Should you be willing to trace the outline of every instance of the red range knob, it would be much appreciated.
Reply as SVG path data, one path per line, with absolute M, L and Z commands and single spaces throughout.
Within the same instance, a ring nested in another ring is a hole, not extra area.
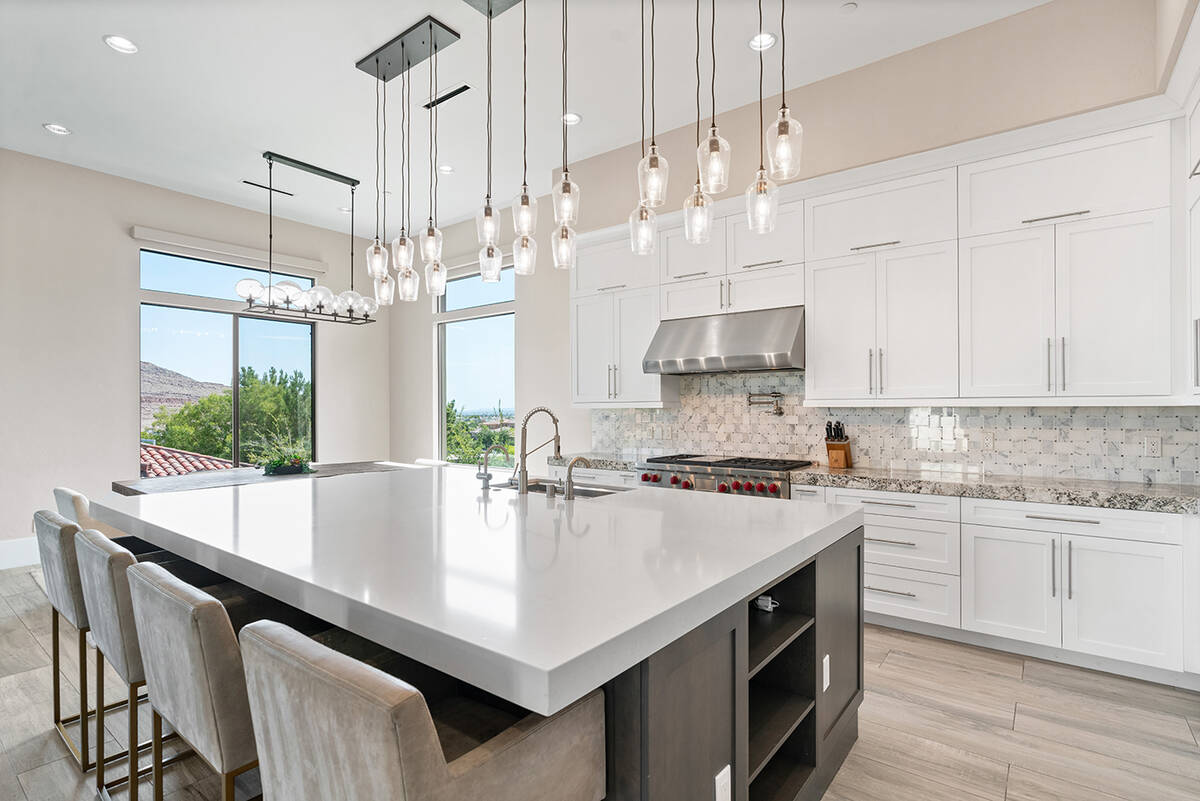
M 671 476 L 670 481 L 671 485 L 676 485 L 680 483 L 680 479 L 679 476 Z
M 758 492 L 763 492 L 766 490 L 766 486 L 763 482 L 756 483 L 755 490 Z
M 717 488 L 718 492 L 725 493 L 729 492 L 729 485 L 725 483 L 720 483 Z M 737 485 L 735 481 L 735 489 Z
M 692 482 L 688 480 L 683 480 L 681 485 L 682 489 L 687 490 L 692 488 Z
M 661 480 L 661 476 L 658 474 L 653 474 L 650 480 L 654 483 L 659 483 Z
M 651 479 L 650 474 L 644 472 L 641 476 L 641 481 L 645 482 L 649 482 Z
M 768 492 L 772 494 L 779 494 L 780 488 L 778 484 L 773 483 L 768 486 Z
M 732 484 L 732 489 L 739 492 L 742 488 L 742 482 L 735 480 Z

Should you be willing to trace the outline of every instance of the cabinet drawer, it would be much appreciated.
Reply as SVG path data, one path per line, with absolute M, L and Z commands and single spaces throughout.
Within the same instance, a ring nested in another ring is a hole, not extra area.
M 827 499 L 829 503 L 861 505 L 869 518 L 875 515 L 958 522 L 960 513 L 960 499 L 955 497 L 836 488 L 828 488 Z
M 958 523 L 909 519 L 879 515 L 867 515 L 865 525 L 865 562 L 934 572 L 957 576 L 960 572 L 960 532 Z
M 1163 122 L 964 165 L 959 168 L 959 217 L 962 237 L 1017 229 L 1030 225 L 1051 224 L 1085 216 L 1094 217 L 1162 207 L 1170 204 L 1170 144 L 1169 123 Z
M 805 203 L 806 257 L 808 261 L 866 252 L 883 247 L 904 246 L 957 239 L 956 171 L 951 169 L 885 182 L 808 199 Z
M 868 564 L 864 568 L 864 607 L 866 611 L 941 625 L 958 629 L 961 623 L 960 600 L 960 579 L 956 576 L 882 565 Z
M 586 484 L 609 487 L 632 487 L 638 485 L 637 474 L 631 471 L 598 470 L 576 467 L 573 473 L 573 480 L 579 484 Z M 555 480 L 565 480 L 567 468 L 562 466 L 554 466 L 550 468 L 550 476 Z
M 964 498 L 962 502 L 962 523 L 1039 531 L 1171 544 L 1182 544 L 1183 519 L 1179 515 L 1163 513 L 1119 510 L 1051 504 Z
M 817 486 L 797 485 L 793 483 L 790 488 L 790 494 L 791 500 L 798 501 L 804 501 L 826 503 L 826 488 Z

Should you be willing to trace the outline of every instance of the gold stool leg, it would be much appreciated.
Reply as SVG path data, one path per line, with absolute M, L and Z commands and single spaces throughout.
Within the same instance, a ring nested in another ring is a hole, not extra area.
M 78 635 L 79 682 L 80 694 L 80 725 L 81 753 L 84 773 L 94 769 L 94 764 L 90 758 L 89 740 L 87 723 L 91 712 L 88 708 L 87 653 L 86 629 L 79 629 Z
M 56 608 L 52 607 L 52 666 L 53 670 L 52 687 L 53 716 L 56 724 L 61 725 L 62 721 L 61 706 L 61 669 L 59 635 L 59 614 Z
M 105 740 L 104 721 L 104 659 L 103 654 L 98 647 L 96 653 L 96 672 L 97 678 L 96 701 L 96 746 L 97 750 L 96 763 L 96 784 L 98 793 L 102 792 L 105 785 L 105 761 L 104 744 Z M 82 725 L 86 730 L 86 719 Z
M 235 774 L 230 773 L 222 774 L 222 788 L 221 801 L 235 801 Z
M 154 801 L 163 801 L 163 770 L 162 747 L 162 717 L 152 708 L 152 761 L 153 795 Z
M 139 748 L 138 731 L 139 725 L 138 716 L 138 684 L 130 684 L 129 689 L 129 714 L 128 735 L 129 771 L 128 776 L 129 788 L 128 795 L 129 801 L 138 801 L 139 781 Z

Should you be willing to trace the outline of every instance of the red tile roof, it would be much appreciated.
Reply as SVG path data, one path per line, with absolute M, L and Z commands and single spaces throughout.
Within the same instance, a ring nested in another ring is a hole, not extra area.
M 150 444 L 142 443 L 140 447 L 141 477 L 160 477 L 180 475 L 201 471 L 230 469 L 234 467 L 232 461 L 190 452 Z

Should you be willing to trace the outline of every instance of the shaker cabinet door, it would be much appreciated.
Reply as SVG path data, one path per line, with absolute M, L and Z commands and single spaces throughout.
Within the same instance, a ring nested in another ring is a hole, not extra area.
M 571 326 L 572 352 L 572 401 L 578 403 L 600 402 L 612 400 L 613 335 L 613 298 L 605 293 L 576 299 L 572 304 Z
M 806 397 L 810 399 L 868 399 L 875 396 L 876 380 L 875 344 L 876 332 L 876 254 L 864 254 L 806 264 Z
M 1062 553 L 1061 534 L 973 525 L 962 525 L 962 629 L 1054 647 L 1062 647 L 1062 588 L 1059 576 Z
M 952 398 L 958 396 L 958 249 L 955 240 L 940 243 L 888 250 L 877 254 L 877 348 L 875 362 L 877 396 L 883 398 Z

